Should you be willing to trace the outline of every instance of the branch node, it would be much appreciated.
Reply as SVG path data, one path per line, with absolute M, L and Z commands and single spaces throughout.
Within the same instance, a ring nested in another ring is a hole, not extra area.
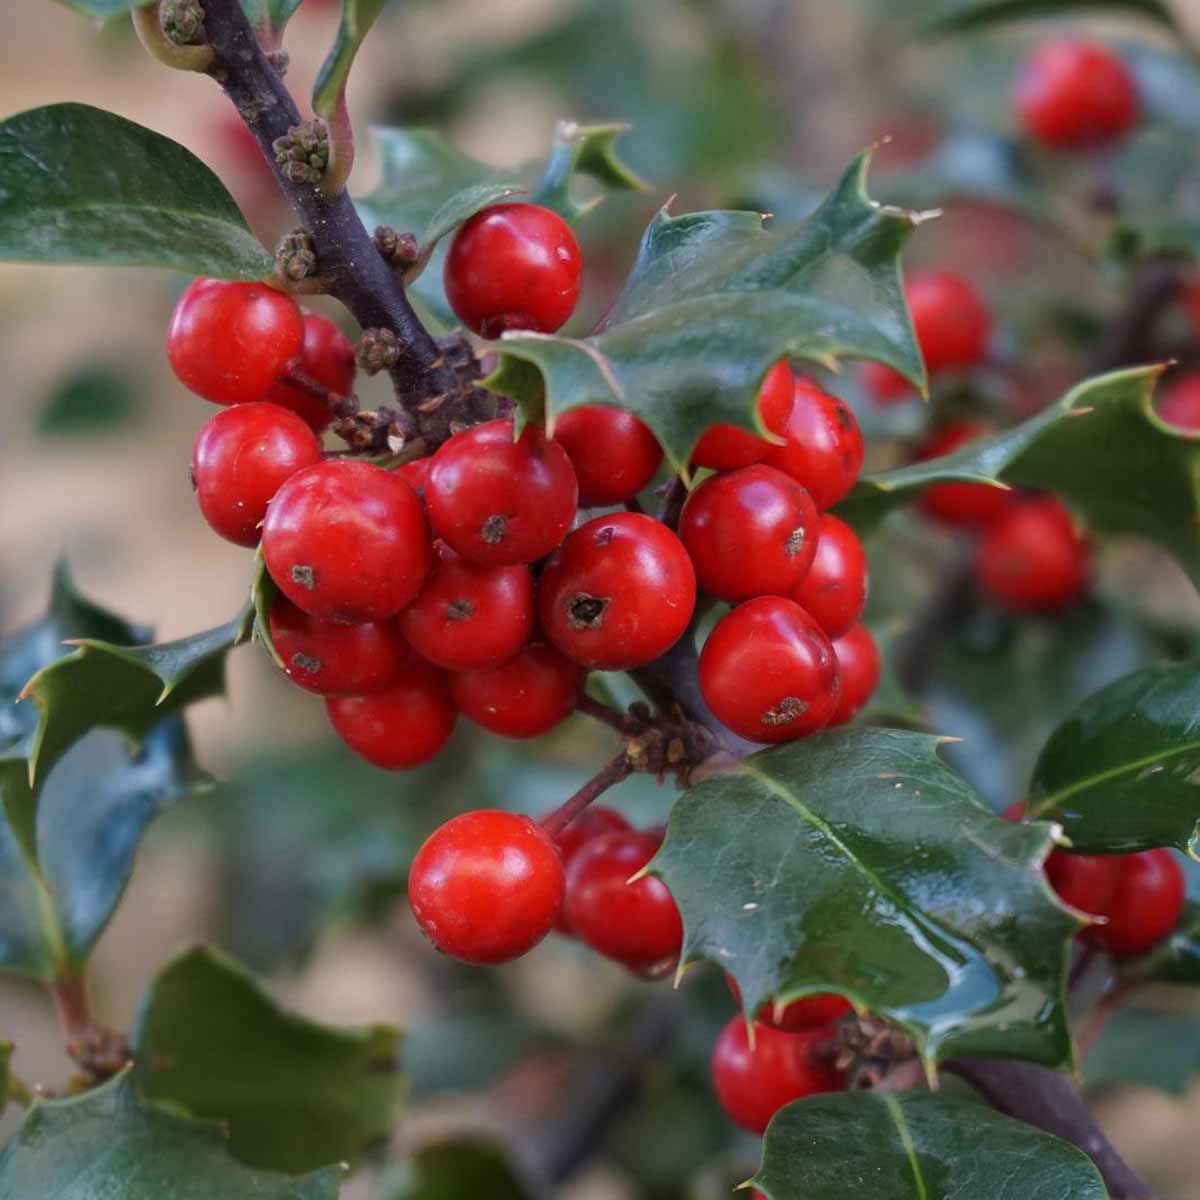
M 163 6 L 157 3 L 131 9 L 131 16 L 136 33 L 148 53 L 162 64 L 175 69 L 202 72 L 208 71 L 213 65 L 214 53 L 211 47 L 205 44 L 180 44 L 164 29 Z M 200 18 L 203 22 L 203 9 Z
M 199 0 L 161 0 L 159 11 L 159 18 L 164 35 L 178 46 L 190 46 L 205 43 L 205 11 Z
M 301 226 L 282 236 L 275 250 L 276 272 L 291 285 L 318 275 L 318 263 L 315 243 L 310 233 Z
M 288 180 L 294 184 L 320 184 L 329 162 L 329 142 L 327 126 L 318 117 L 290 127 L 287 134 L 273 140 L 272 147 L 277 163 Z
M 393 330 L 383 327 L 365 329 L 360 338 L 356 352 L 358 366 L 369 376 L 394 368 L 399 361 L 401 353 L 400 341 Z
M 282 48 L 277 48 L 265 51 L 266 59 L 281 79 L 285 77 L 290 67 L 290 53 Z
M 391 265 L 402 270 L 409 268 L 418 261 L 419 247 L 416 235 L 411 232 L 399 233 L 389 226 L 381 225 L 374 228 L 373 241 L 382 258 Z

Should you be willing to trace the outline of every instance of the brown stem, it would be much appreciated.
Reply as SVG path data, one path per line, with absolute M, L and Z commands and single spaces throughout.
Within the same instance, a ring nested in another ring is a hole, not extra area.
M 627 756 L 623 751 L 611 760 L 558 808 L 540 821 L 543 829 L 551 838 L 555 838 L 596 799 L 611 787 L 628 777 L 633 772 Z
M 490 415 L 491 400 L 475 388 L 470 373 L 461 370 L 424 327 L 409 303 L 399 276 L 379 254 L 344 188 L 330 195 L 317 184 L 292 182 L 276 162 L 272 144 L 302 122 L 295 102 L 267 58 L 237 0 L 205 0 L 205 30 L 215 58 L 210 73 L 218 80 L 255 137 L 281 188 L 312 237 L 322 279 L 363 328 L 386 328 L 396 334 L 401 354 L 391 372 L 398 400 L 414 414 L 420 432 L 432 446 L 447 439 L 453 425 L 469 425 Z M 420 401 L 443 395 L 447 400 L 432 409 L 421 409 Z
M 57 980 L 47 986 L 54 1003 L 59 1023 L 68 1040 L 76 1039 L 91 1029 L 94 1024 L 91 1012 L 86 981 L 82 974 Z
M 624 736 L 635 736 L 644 731 L 644 723 L 631 715 L 619 711 L 583 692 L 577 703 L 576 710 L 598 721 Z

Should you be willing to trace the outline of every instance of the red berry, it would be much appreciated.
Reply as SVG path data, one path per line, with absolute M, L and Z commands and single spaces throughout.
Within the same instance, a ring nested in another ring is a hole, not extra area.
M 529 568 L 522 564 L 499 567 L 487 567 L 466 561 L 440 542 L 435 544 L 435 563 L 419 595 L 398 617 L 399 629 L 418 654 L 439 666 L 454 671 L 496 667 L 516 654 L 529 638 L 534 626 L 534 587 Z
M 837 661 L 840 686 L 838 706 L 829 724 L 834 727 L 852 720 L 871 698 L 879 681 L 881 662 L 877 643 L 866 626 L 858 624 L 833 642 L 833 649 Z
M 308 313 L 303 316 L 304 340 L 298 364 L 298 370 L 330 392 L 343 398 L 352 392 L 356 374 L 355 346 L 333 322 L 318 314 Z M 265 399 L 296 412 L 319 433 L 331 423 L 334 414 L 328 405 L 308 392 L 286 382 L 276 384 Z
M 980 587 L 998 606 L 1018 611 L 1034 612 L 1060 610 L 1082 597 L 1090 573 L 1088 548 L 1064 505 L 1052 495 L 1016 499 L 984 532 L 978 544 L 975 571 Z
M 539 736 L 554 728 L 574 710 L 585 674 L 576 664 L 545 644 L 527 645 L 502 665 L 489 669 L 463 671 L 450 677 L 451 693 L 458 708 L 477 725 L 502 736 L 524 739 Z
M 948 526 L 971 528 L 987 524 L 1003 513 L 1011 498 L 1011 492 L 1001 487 L 961 482 L 938 484 L 927 489 L 920 497 L 920 507 L 927 516 Z M 954 422 L 933 433 L 915 451 L 913 459 L 918 462 L 939 458 L 953 453 L 986 433 L 984 427 L 968 422 Z
M 782 597 L 766 596 L 744 602 L 720 620 L 706 642 L 700 655 L 699 674 L 703 695 L 718 718 L 734 732 L 755 742 L 776 743 L 803 737 L 827 725 L 837 710 L 839 687 L 836 658 L 830 640 L 815 621 L 795 602 Z
M 559 854 L 549 836 L 529 817 L 493 809 L 484 809 L 458 815 L 435 830 L 418 851 L 410 870 L 408 888 L 410 906 L 422 931 L 442 952 L 471 964 L 494 964 L 517 958 L 536 946 L 552 928 L 563 900 L 564 874 Z
M 1136 81 L 1123 60 L 1103 45 L 1090 40 L 1063 37 L 1044 42 L 1035 49 L 1022 66 L 1015 88 L 1015 109 L 1027 135 L 1048 146 L 1063 150 L 1115 141 L 1128 131 L 1138 119 L 1140 105 Z
M 704 433 L 693 451 L 692 461 L 695 466 L 721 470 L 734 470 L 749 466 L 762 460 L 772 448 L 772 443 L 738 426 L 719 422 Z M 773 430 L 783 424 L 791 407 L 793 394 L 792 372 L 788 360 L 780 360 L 773 365 L 767 373 L 761 386 L 757 402 L 758 418 L 765 429 Z
M 861 376 L 864 389 L 878 407 L 886 407 L 916 395 L 913 386 L 905 377 L 892 368 L 880 363 L 866 361 L 861 368 Z
M 1004 820 L 1013 823 L 1019 823 L 1024 820 L 1025 810 L 1025 803 L 1023 799 L 1018 799 L 1007 806 L 999 815 Z
M 423 498 L 432 458 L 428 456 L 409 461 L 396 468 L 392 473 L 402 480 Z
M 564 654 L 587 667 L 608 670 L 626 670 L 652 661 L 672 646 L 685 631 L 695 607 L 696 581 L 692 563 L 682 543 L 666 526 L 643 514 L 618 513 L 593 519 L 572 533 L 544 567 L 539 584 L 539 613 L 543 631 Z
M 1047 858 L 1044 869 L 1049 883 L 1062 900 L 1073 907 L 1094 916 L 1105 916 L 1110 912 L 1122 861 L 1122 856 L 1095 856 L 1069 853 L 1056 849 Z
M 568 224 L 553 210 L 526 203 L 507 203 L 484 209 L 464 222 L 452 239 L 444 267 L 444 289 L 452 309 L 468 328 L 486 337 L 497 337 L 506 330 L 533 330 L 552 334 L 570 317 L 578 300 L 582 262 L 578 245 Z
M 438 450 L 430 465 L 424 496 L 435 531 L 458 553 L 473 562 L 494 566 L 533 562 L 557 547 L 570 529 L 577 505 L 577 483 L 569 458 L 561 446 L 547 439 L 540 427 L 529 425 L 515 442 L 512 419 L 498 419 L 479 425 L 451 438 Z
M 833 514 L 822 514 L 816 531 L 814 560 L 808 573 L 791 592 L 791 597 L 817 622 L 830 638 L 840 637 L 852 627 L 861 615 L 867 596 L 867 559 L 860 540 L 852 528 Z
M 629 882 L 657 852 L 663 837 L 653 832 L 628 830 L 605 833 L 589 840 L 571 857 L 567 870 L 564 917 L 571 930 L 588 946 L 633 971 L 658 974 L 671 968 L 679 956 L 683 934 L 682 922 L 674 900 L 661 880 L 648 875 Z
M 932 374 L 946 369 L 970 367 L 979 362 L 986 353 L 991 321 L 987 307 L 972 284 L 962 276 L 948 271 L 927 271 L 910 275 L 906 282 L 905 289 L 916 335 L 928 372 Z
M 775 1004 L 768 1002 L 763 1004 L 755 1018 L 757 1022 L 785 1032 L 795 1033 L 816 1029 L 825 1029 L 854 1010 L 850 1002 L 836 993 L 814 993 L 790 1002 L 780 1010 Z M 738 1005 L 742 1006 L 742 998 L 739 986 L 732 975 L 725 971 L 726 982 Z
M 386 690 L 363 696 L 327 697 L 327 713 L 336 732 L 356 754 L 380 768 L 392 770 L 415 767 L 434 757 L 445 744 L 453 730 L 456 716 L 443 673 L 414 655 L 401 667 L 397 676 Z
M 382 690 L 395 682 L 411 654 L 394 621 L 347 624 L 320 620 L 304 612 L 280 595 L 272 605 L 269 616 L 270 634 L 288 677 L 304 690 L 323 695 L 361 695 Z
M 249 548 L 259 544 L 259 527 L 266 515 L 269 502 L 283 484 L 298 471 L 321 461 L 321 446 L 311 429 L 293 414 L 272 405 L 254 402 L 217 412 L 200 430 L 193 447 L 191 476 L 201 511 L 208 524 L 223 538 Z
M 784 437 L 784 444 L 773 446 L 764 461 L 792 477 L 810 492 L 818 508 L 824 510 L 843 498 L 853 486 L 862 467 L 864 448 L 862 435 L 854 415 L 840 399 L 824 391 L 808 378 L 798 377 L 795 382 L 793 402 L 786 417 L 771 425 L 772 431 Z
M 712 476 L 693 492 L 683 508 L 678 533 L 692 560 L 700 588 L 715 597 L 733 602 L 764 594 L 787 594 L 807 574 L 817 550 L 818 513 L 809 493 L 788 476 L 770 466 L 758 465 Z
M 1109 907 L 1104 914 L 1109 917 L 1107 925 L 1093 927 L 1087 934 L 1116 957 L 1127 957 L 1145 952 L 1165 938 L 1177 924 L 1183 909 L 1185 898 L 1185 881 L 1183 872 L 1171 851 L 1166 849 L 1154 849 L 1120 856 L 1116 882 Z
M 580 849 L 594 838 L 606 833 L 631 831 L 632 826 L 621 814 L 610 808 L 593 804 L 556 835 L 554 839 L 560 853 L 565 868 Z M 556 927 L 560 933 L 571 936 L 571 931 L 566 919 L 565 911 L 560 911 Z
M 578 481 L 580 506 L 585 507 L 620 504 L 640 492 L 652 479 L 662 459 L 662 451 L 650 429 L 632 413 L 607 405 L 587 405 L 564 412 L 555 419 L 554 440 L 562 446 L 570 459 Z
M 394 615 L 419 593 L 429 569 L 433 553 L 420 500 L 405 483 L 378 467 L 360 462 L 333 460 L 316 464 L 291 477 L 271 502 L 263 528 L 262 543 L 267 569 L 282 592 L 301 609 L 318 618 L 353 622 L 381 620 Z
M 756 1021 L 754 1025 L 754 1046 L 752 1050 L 746 1020 L 738 1014 L 727 1023 L 718 1037 L 712 1052 L 711 1069 L 714 1086 L 720 1104 L 730 1118 L 750 1132 L 762 1134 L 776 1111 L 791 1102 L 813 1094 L 842 1090 L 844 1078 L 832 1063 L 817 1061 L 813 1055 L 814 1044 L 829 1036 L 828 1029 L 788 1034 Z
M 1200 432 L 1200 372 L 1188 372 L 1173 379 L 1160 396 L 1157 403 L 1158 415 L 1165 421 L 1189 433 Z
M 304 338 L 303 316 L 293 299 L 264 284 L 198 278 L 189 285 L 174 308 L 167 335 L 167 353 L 175 374 L 188 389 L 215 403 L 226 405 L 263 400 L 302 350 Z

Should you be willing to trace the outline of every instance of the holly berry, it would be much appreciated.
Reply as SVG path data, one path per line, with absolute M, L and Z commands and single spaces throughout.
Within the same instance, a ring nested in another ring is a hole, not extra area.
M 892 368 L 878 362 L 865 362 L 861 368 L 861 378 L 864 389 L 878 407 L 888 407 L 915 395 L 912 384 L 902 375 Z
M 449 686 L 455 703 L 461 712 L 478 725 L 501 736 L 524 739 L 540 736 L 554 728 L 574 710 L 585 675 L 578 664 L 566 658 L 552 647 L 541 644 L 524 646 L 516 655 L 495 668 L 465 671 L 451 675 Z
M 1015 88 L 1015 108 L 1026 135 L 1054 149 L 1069 149 L 1113 142 L 1129 131 L 1139 117 L 1138 88 L 1132 73 L 1120 57 L 1103 45 L 1090 40 L 1064 37 L 1044 42 L 1035 49 L 1022 66 Z
M 534 588 L 529 568 L 522 564 L 489 568 L 464 560 L 442 542 L 436 542 L 434 565 L 418 597 L 398 615 L 400 631 L 419 655 L 451 671 L 496 667 L 513 656 L 528 640 L 534 625 Z
M 417 596 L 429 570 L 433 553 L 421 503 L 410 487 L 385 470 L 366 463 L 343 460 L 320 462 L 292 476 L 271 501 L 263 528 L 262 543 L 267 570 L 281 591 L 302 610 L 318 618 L 351 622 L 382 620 L 395 614 Z
M 976 579 L 985 593 L 999 606 L 1021 612 L 1046 612 L 1059 610 L 1080 599 L 1087 585 L 1089 570 L 1088 545 L 1076 528 L 1068 510 L 1056 497 L 1046 495 L 1016 499 L 988 526 L 978 544 L 975 566 Z
M 691 455 L 694 466 L 724 471 L 744 468 L 762 460 L 772 448 L 772 443 L 738 426 L 728 423 L 718 423 L 705 431 Z M 779 360 L 768 371 L 761 386 L 757 402 L 758 419 L 763 427 L 773 431 L 784 424 L 791 407 L 793 398 L 793 379 L 788 360 Z
M 711 1059 L 711 1073 L 718 1101 L 729 1117 L 750 1132 L 762 1134 L 774 1114 L 787 1104 L 810 1095 L 842 1090 L 845 1076 L 831 1063 L 814 1058 L 814 1047 L 831 1035 L 828 1029 L 797 1033 L 786 1033 L 759 1022 L 754 1022 L 754 1046 L 750 1045 L 748 1023 L 739 1015 L 731 1019 L 722 1030 L 714 1046 Z
M 167 332 L 167 354 L 175 374 L 188 389 L 217 404 L 228 405 L 263 400 L 300 353 L 305 339 L 302 313 L 292 298 L 264 284 L 198 278 L 189 285 L 176 305 Z
M 478 425 L 452 437 L 439 449 L 430 464 L 424 497 L 435 532 L 453 549 L 469 561 L 495 566 L 534 562 L 558 546 L 572 525 L 579 495 L 574 471 L 565 450 L 556 442 L 547 440 L 541 428 L 530 424 L 516 441 L 512 419 L 498 419 Z
M 806 576 L 817 551 L 818 512 L 808 491 L 779 470 L 761 464 L 713 476 L 693 492 L 682 510 L 678 533 L 691 558 L 700 588 L 714 597 L 733 602 L 764 594 L 787 594 Z
M 573 820 L 554 837 L 565 868 L 580 849 L 593 839 L 606 833 L 631 831 L 632 826 L 621 814 L 605 806 L 593 804 Z M 556 925 L 557 931 L 570 937 L 572 933 L 564 911 L 560 911 Z
M 1111 909 L 1122 860 L 1122 856 L 1097 856 L 1069 853 L 1056 849 L 1047 858 L 1044 869 L 1049 883 L 1062 900 L 1073 907 L 1094 916 L 1105 916 Z
M 1006 489 L 994 486 L 961 482 L 937 484 L 927 489 L 920 497 L 920 509 L 931 519 L 952 527 L 972 528 L 984 525 L 997 518 L 1006 509 L 1012 494 Z M 952 422 L 931 434 L 916 450 L 913 456 L 914 462 L 926 461 L 954 453 L 986 432 L 982 426 L 969 422 Z
M 332 321 L 316 313 L 308 313 L 303 316 L 304 338 L 297 370 L 328 391 L 340 397 L 348 396 L 353 390 L 356 373 L 355 346 Z M 279 382 L 267 395 L 266 400 L 296 412 L 318 433 L 331 423 L 334 415 L 328 404 L 309 392 L 287 382 Z
M 776 596 L 764 596 L 744 602 L 722 618 L 711 632 L 700 655 L 699 676 L 703 695 L 718 718 L 735 733 L 756 742 L 779 743 L 802 737 L 827 725 L 837 710 L 839 690 L 837 663 L 831 642 L 814 619 L 792 600 Z
M 193 447 L 191 476 L 202 515 L 218 535 L 241 546 L 254 547 L 259 542 L 259 527 L 276 492 L 295 473 L 321 461 L 321 446 L 312 430 L 295 415 L 268 403 L 254 402 L 217 412 L 200 430 Z
M 985 356 L 990 335 L 991 318 L 987 306 L 971 282 L 959 274 L 947 271 L 934 270 L 910 274 L 906 282 L 905 291 L 916 335 L 928 372 L 934 374 L 947 369 L 961 369 L 975 365 Z
M 840 637 L 854 626 L 863 610 L 867 594 L 867 559 L 860 540 L 852 528 L 833 514 L 823 514 L 820 518 L 816 530 L 814 559 L 808 573 L 790 593 L 791 597 L 816 621 L 830 638 Z
M 568 410 L 556 418 L 553 439 L 564 448 L 574 468 L 579 490 L 578 503 L 583 507 L 617 505 L 634 496 L 648 484 L 655 474 L 662 459 L 662 450 L 650 429 L 632 413 L 608 405 L 588 405 Z
M 406 462 L 392 472 L 407 484 L 423 499 L 432 458 L 427 456 Z
M 878 684 L 881 668 L 880 652 L 874 638 L 866 626 L 859 623 L 833 642 L 833 649 L 837 661 L 840 686 L 838 705 L 829 723 L 832 726 L 843 724 L 853 719 L 872 696 Z
M 413 655 L 401 668 L 387 689 L 368 695 L 326 698 L 327 713 L 336 732 L 355 753 L 376 766 L 390 770 L 411 768 L 430 760 L 442 749 L 453 730 L 456 715 L 443 672 Z
M 552 334 L 572 315 L 579 296 L 582 261 L 578 245 L 568 224 L 553 210 L 526 203 L 507 203 L 481 210 L 461 225 L 451 241 L 444 268 L 444 290 L 452 309 L 469 329 L 486 337 L 497 337 L 506 330 L 533 330 Z
M 1185 881 L 1183 872 L 1171 851 L 1166 849 L 1155 849 L 1121 856 L 1116 882 L 1108 909 L 1104 913 L 1108 918 L 1108 924 L 1091 928 L 1087 934 L 1117 958 L 1132 956 L 1149 950 L 1169 934 L 1181 916 L 1185 899 Z
M 692 617 L 696 595 L 696 578 L 688 552 L 669 528 L 644 514 L 618 513 L 593 519 L 571 534 L 545 566 L 539 584 L 539 615 L 543 631 L 564 654 L 587 667 L 608 670 L 628 670 L 657 658 L 680 638 Z
M 819 509 L 827 509 L 848 494 L 861 470 L 864 454 L 863 439 L 855 416 L 840 399 L 824 391 L 807 377 L 796 377 L 792 405 L 785 418 L 769 426 L 786 440 L 783 445 L 772 446 L 764 461 L 766 465 L 779 469 L 806 488 Z
M 320 620 L 302 611 L 280 595 L 273 601 L 268 620 L 271 638 L 288 677 L 303 689 L 322 695 L 360 695 L 382 690 L 395 682 L 411 654 L 394 621 L 347 624 Z
M 422 931 L 442 952 L 471 964 L 494 964 L 517 958 L 536 946 L 553 927 L 564 897 L 564 873 L 559 853 L 550 837 L 529 817 L 493 809 L 484 809 L 458 815 L 435 830 L 418 851 L 409 873 L 408 890 L 410 906 Z
M 573 854 L 567 866 L 564 918 L 570 929 L 592 949 L 636 972 L 657 974 L 671 968 L 679 956 L 683 936 L 682 921 L 674 901 L 662 880 L 645 875 L 630 883 L 631 878 L 647 864 L 661 846 L 661 834 L 630 830 L 609 832 L 590 839 Z
M 1189 433 L 1200 433 L 1200 372 L 1188 372 L 1177 377 L 1165 388 L 1157 403 L 1158 415 L 1165 421 Z
M 793 1033 L 819 1029 L 824 1030 L 854 1010 L 850 1002 L 836 993 L 815 993 L 797 999 L 782 1007 L 770 1002 L 764 1003 L 755 1017 L 756 1021 L 777 1030 Z M 742 998 L 739 986 L 732 975 L 725 971 L 726 982 L 738 1006 L 742 1007 Z

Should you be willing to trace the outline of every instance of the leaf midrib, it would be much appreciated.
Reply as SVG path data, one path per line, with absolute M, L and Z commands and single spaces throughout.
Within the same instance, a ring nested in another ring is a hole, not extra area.
M 161 205 L 149 204 L 140 205 L 126 201 L 92 201 L 59 204 L 45 203 L 24 210 L 31 217 L 40 213 L 126 211 L 135 213 L 158 214 L 230 227 L 247 236 L 260 245 L 249 227 L 230 216 L 220 216 L 193 209 L 173 208 Z M 0 209 L 0 222 L 19 218 L 6 217 Z
M 928 1200 L 928 1192 L 919 1162 L 909 1126 L 902 1107 L 894 1096 L 884 1093 L 883 1099 L 887 1107 L 906 1155 L 917 1191 L 917 1200 Z

